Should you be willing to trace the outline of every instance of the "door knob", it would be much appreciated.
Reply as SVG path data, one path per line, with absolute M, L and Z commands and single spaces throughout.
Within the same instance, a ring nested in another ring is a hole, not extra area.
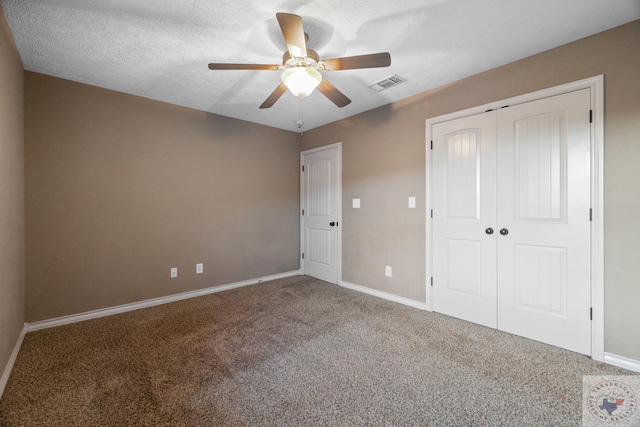
M 336 223 L 334 222 L 330 222 L 330 226 L 332 227 L 335 226 Z
M 486 227 L 485 233 L 489 235 L 493 234 L 494 231 L 493 228 L 489 227 L 487 229 Z
M 504 236 L 508 235 L 509 231 L 507 230 L 509 229 L 503 228 L 500 230 L 500 234 Z

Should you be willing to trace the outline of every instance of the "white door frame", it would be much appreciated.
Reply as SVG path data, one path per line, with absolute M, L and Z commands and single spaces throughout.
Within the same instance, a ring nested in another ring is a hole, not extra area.
M 431 177 L 432 169 L 431 142 L 432 138 L 431 129 L 434 124 L 477 114 L 509 105 L 515 105 L 586 88 L 591 88 L 591 104 L 593 115 L 591 126 L 591 202 L 592 206 L 591 239 L 591 304 L 593 311 L 591 326 L 591 358 L 598 361 L 604 361 L 604 201 L 603 197 L 604 181 L 603 159 L 604 143 L 604 76 L 600 75 L 589 78 L 518 96 L 432 118 L 426 120 L 426 199 L 427 203 L 426 234 L 426 306 L 429 311 L 433 311 L 431 282 L 432 274 L 431 256 L 433 248 L 431 211 L 433 207 L 431 197 Z
M 304 221 L 305 219 L 301 212 L 304 207 L 305 192 L 304 175 L 302 169 L 304 162 L 304 156 L 310 154 L 330 149 L 337 149 L 337 171 L 338 175 L 337 180 L 337 220 L 338 224 L 337 229 L 337 284 L 340 285 L 342 281 L 342 228 L 343 224 L 342 219 L 342 143 L 339 142 L 300 152 L 300 164 L 299 166 L 300 176 L 300 247 L 299 254 L 303 252 L 305 245 Z M 300 270 L 301 274 L 305 275 L 304 263 L 300 254 Z

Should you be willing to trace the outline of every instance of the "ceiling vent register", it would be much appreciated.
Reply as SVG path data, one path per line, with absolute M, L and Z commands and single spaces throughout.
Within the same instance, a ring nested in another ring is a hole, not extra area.
M 386 90 L 392 87 L 394 87 L 407 81 L 407 80 L 395 74 L 395 75 L 388 77 L 369 86 L 373 89 L 379 92 Z

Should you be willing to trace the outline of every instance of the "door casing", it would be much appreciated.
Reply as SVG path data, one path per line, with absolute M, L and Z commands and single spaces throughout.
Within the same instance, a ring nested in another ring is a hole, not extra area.
M 431 187 L 432 159 L 431 153 L 432 125 L 477 114 L 490 110 L 498 109 L 506 105 L 516 105 L 585 88 L 590 88 L 592 113 L 591 130 L 591 207 L 592 211 L 591 232 L 591 306 L 593 310 L 591 329 L 591 357 L 595 360 L 604 361 L 604 204 L 603 197 L 604 181 L 603 158 L 604 136 L 604 76 L 597 76 L 475 107 L 426 120 L 426 164 L 426 199 L 427 203 L 426 216 L 426 302 L 427 310 L 433 311 L 431 282 L 432 274 L 432 253 L 433 249 L 431 212 L 433 208 Z

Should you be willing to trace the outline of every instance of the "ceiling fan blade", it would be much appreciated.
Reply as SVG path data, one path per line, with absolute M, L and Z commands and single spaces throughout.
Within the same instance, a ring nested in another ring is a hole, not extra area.
M 275 13 L 289 52 L 293 58 L 303 58 L 307 57 L 306 40 L 301 16 L 285 13 Z
M 263 103 L 259 108 L 262 109 L 269 108 L 286 92 L 287 88 L 283 83 L 280 83 L 280 84 L 269 96 Z
M 391 58 L 389 52 L 381 52 L 383 53 L 378 53 L 355 56 L 329 59 L 324 60 L 319 64 L 322 69 L 326 71 L 333 71 L 353 69 L 388 67 L 391 63 Z
M 281 69 L 281 65 L 257 64 L 247 64 L 225 63 L 210 63 L 207 67 L 211 70 L 269 70 L 276 71 Z
M 327 80 L 323 78 L 317 89 L 336 105 L 341 108 L 351 103 L 351 100 L 345 95 L 341 92 Z

